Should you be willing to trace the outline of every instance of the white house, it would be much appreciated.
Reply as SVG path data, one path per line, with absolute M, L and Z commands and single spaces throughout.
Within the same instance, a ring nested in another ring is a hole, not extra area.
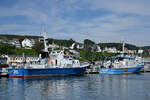
M 74 43 L 68 48 L 73 49 L 74 49 L 75 45 L 75 43 Z
M 48 48 L 54 49 L 59 48 L 59 45 L 56 45 L 53 41 L 53 43 L 48 45 Z
M 22 47 L 30 47 L 30 48 L 34 46 L 35 42 L 33 39 L 29 39 L 25 38 L 22 42 Z
M 113 53 L 117 53 L 118 52 L 116 48 L 114 47 L 109 47 L 111 48 L 106 47 L 104 50 L 104 52 Z
M 7 43 L 18 48 L 21 48 L 21 44 L 20 44 L 19 40 L 1 40 L 1 42 L 6 43 Z
M 145 50 L 139 49 L 138 52 L 140 54 L 142 54 L 144 51 Z
M 21 48 L 21 45 L 19 41 L 17 40 L 10 40 L 12 41 L 8 44 L 10 44 L 18 48 Z
M 101 47 L 97 45 L 97 52 L 102 52 Z
M 77 44 L 77 49 L 83 49 L 84 47 L 84 45 L 80 43 Z
M 84 47 L 84 45 L 80 43 L 74 43 L 68 48 L 72 49 L 76 48 L 79 49 L 83 49 Z

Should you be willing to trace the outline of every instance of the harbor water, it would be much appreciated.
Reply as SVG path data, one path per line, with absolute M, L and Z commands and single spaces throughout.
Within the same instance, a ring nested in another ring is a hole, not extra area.
M 15 78 L 0 78 L 0 100 L 150 100 L 150 73 L 142 73 L 140 74 L 120 75 L 109 75 L 91 74 L 87 74 L 83 76 L 72 76 L 64 77 L 34 78 L 27 79 Z

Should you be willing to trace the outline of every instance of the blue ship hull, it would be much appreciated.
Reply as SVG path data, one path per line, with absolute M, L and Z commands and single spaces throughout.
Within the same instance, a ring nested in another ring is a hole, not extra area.
M 38 69 L 33 69 L 17 68 L 18 69 L 14 68 L 10 68 L 8 69 L 9 75 L 9 77 L 18 77 L 22 78 L 37 77 L 45 77 L 58 76 L 62 76 L 73 75 L 77 75 L 84 74 L 84 73 L 86 69 L 86 67 L 79 67 L 77 68 L 46 68 L 42 69 L 44 68 Z
M 144 68 L 144 65 L 138 65 L 137 67 L 123 68 L 101 68 L 98 70 L 100 74 L 126 74 L 139 73 L 142 68 Z
M 2 68 L 0 68 L 0 76 L 2 73 Z

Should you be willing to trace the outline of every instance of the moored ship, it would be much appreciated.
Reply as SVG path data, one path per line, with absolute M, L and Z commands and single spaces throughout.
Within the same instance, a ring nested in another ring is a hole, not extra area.
M 104 61 L 102 68 L 99 68 L 98 72 L 101 74 L 128 74 L 135 73 L 139 73 L 142 68 L 144 68 L 144 64 L 142 62 L 142 58 L 137 56 L 134 56 L 124 55 L 124 48 L 125 44 L 123 41 L 123 48 L 122 55 L 117 56 L 108 60 Z
M 105 62 L 104 65 L 104 67 L 99 69 L 99 73 L 102 74 L 128 74 L 135 73 L 139 73 L 142 68 L 144 68 L 144 66 L 137 58 L 137 57 L 128 56 L 122 57 L 124 56 L 117 56 L 119 57 L 115 57 L 113 61 L 112 59 L 110 62 L 110 60 Z
M 77 75 L 84 74 L 87 65 L 85 65 L 81 66 L 79 61 L 78 60 L 74 60 L 72 55 L 64 55 L 63 52 L 65 51 L 58 51 L 60 52 L 55 55 L 56 58 L 48 58 L 50 59 L 45 58 L 41 60 L 35 64 L 27 64 L 23 66 L 20 66 L 16 68 L 10 68 L 8 69 L 9 73 L 9 77 L 22 77 L 26 78 L 31 77 L 41 77 L 56 76 L 60 76 L 73 75 Z
M 9 77 L 18 77 L 22 78 L 37 77 L 41 77 L 58 76 L 75 75 L 79 75 L 84 74 L 85 71 L 88 64 L 81 65 L 79 61 L 73 58 L 74 55 L 64 51 L 65 50 L 52 50 L 51 53 L 48 53 L 48 48 L 46 42 L 46 34 L 44 31 L 43 35 L 44 33 L 44 52 L 39 56 L 39 60 L 36 62 L 32 63 L 28 63 L 21 65 L 16 66 L 18 67 L 13 68 L 13 67 L 8 69 L 9 75 Z

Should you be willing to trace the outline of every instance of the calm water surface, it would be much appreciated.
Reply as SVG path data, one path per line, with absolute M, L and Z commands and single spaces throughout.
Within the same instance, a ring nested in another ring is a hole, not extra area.
M 142 74 L 122 75 L 103 75 L 95 74 L 80 76 L 64 77 L 44 78 L 20 79 L 16 78 L 12 79 L 8 78 L 0 78 L 0 100 L 150 100 L 150 73 L 140 73 Z

